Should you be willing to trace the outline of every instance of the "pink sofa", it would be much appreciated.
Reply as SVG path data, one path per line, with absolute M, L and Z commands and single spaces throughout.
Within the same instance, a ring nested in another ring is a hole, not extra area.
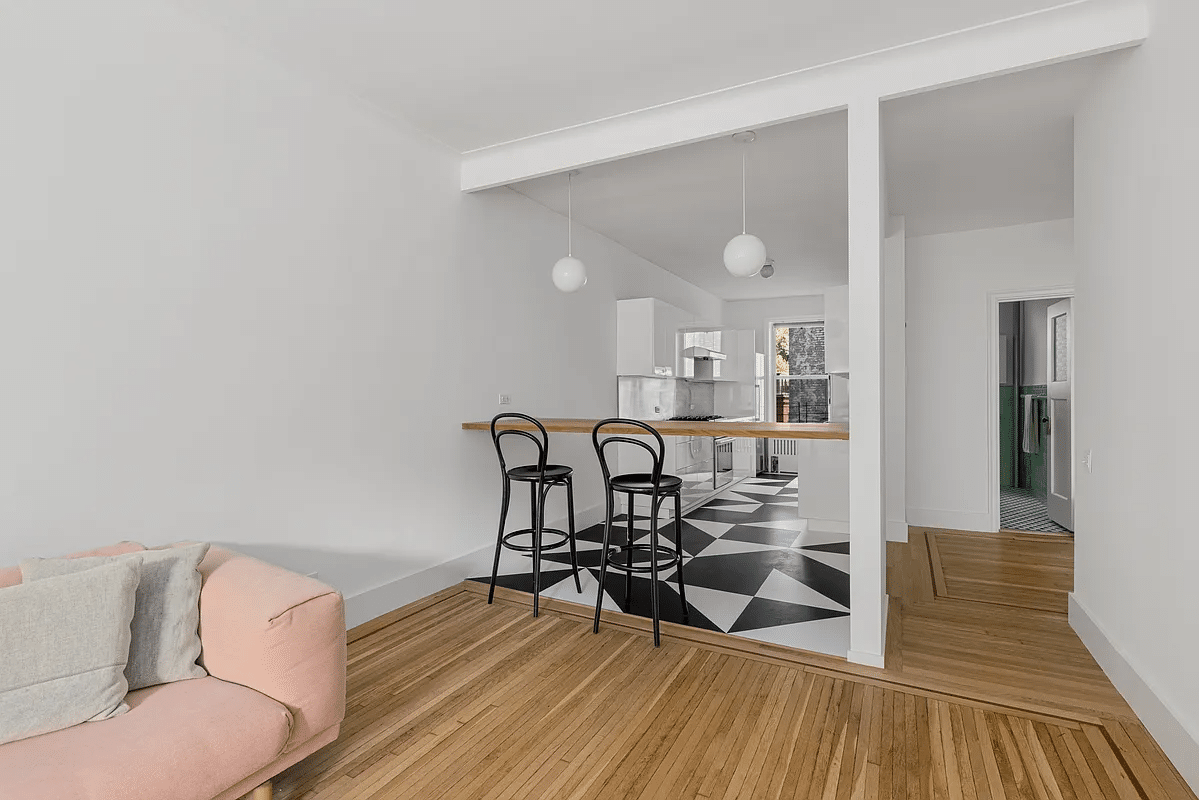
M 315 580 L 214 546 L 200 565 L 203 581 L 200 600 L 201 662 L 210 676 L 131 691 L 126 700 L 132 709 L 124 715 L 0 745 L 0 799 L 13 800 L 234 800 L 257 788 L 256 798 L 270 798 L 269 781 L 279 772 L 337 738 L 345 710 L 346 635 L 342 597 L 335 590 Z M 139 544 L 125 543 L 77 555 L 110 555 L 144 549 Z M 0 588 L 21 582 L 20 571 L 0 568 Z

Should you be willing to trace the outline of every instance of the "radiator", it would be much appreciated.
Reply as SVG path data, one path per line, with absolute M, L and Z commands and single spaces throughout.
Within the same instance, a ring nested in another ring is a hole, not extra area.
M 798 439 L 768 439 L 768 451 L 770 467 L 773 471 L 788 472 L 798 472 Z

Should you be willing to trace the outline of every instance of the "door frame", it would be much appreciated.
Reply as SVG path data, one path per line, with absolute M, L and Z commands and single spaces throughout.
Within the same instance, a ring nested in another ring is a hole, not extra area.
M 1000 489 L 999 485 L 1000 467 L 999 395 L 1000 375 L 999 307 L 1001 303 L 1035 300 L 1075 298 L 1075 288 L 1072 284 L 1025 290 L 995 291 L 988 292 L 988 425 L 988 504 L 989 530 L 996 532 L 1000 530 Z M 1075 464 L 1074 453 L 1075 444 L 1074 421 L 1076 415 L 1071 413 L 1071 450 L 1070 459 L 1073 485 Z M 1071 386 L 1074 386 L 1074 365 L 1077 358 L 1077 343 L 1074 342 L 1074 356 L 1070 363 Z M 1072 307 L 1071 313 L 1075 314 L 1077 310 Z

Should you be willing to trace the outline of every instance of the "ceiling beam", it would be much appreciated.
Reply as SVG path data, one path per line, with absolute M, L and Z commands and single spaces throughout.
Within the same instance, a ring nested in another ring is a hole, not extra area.
M 1148 11 L 1143 0 L 1078 0 L 1061 6 L 749 84 L 465 153 L 461 165 L 461 188 L 468 193 L 760 127 L 846 108 L 851 99 L 873 96 L 884 100 L 1137 45 L 1149 35 Z

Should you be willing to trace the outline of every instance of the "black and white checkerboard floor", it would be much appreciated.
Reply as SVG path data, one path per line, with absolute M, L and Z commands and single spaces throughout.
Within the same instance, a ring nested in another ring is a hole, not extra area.
M 1009 530 L 1050 533 L 1068 533 L 1067 529 L 1052 521 L 1048 516 L 1045 499 L 1026 489 L 1001 487 L 1000 492 L 1000 506 L 1001 528 Z
M 763 476 L 744 480 L 683 518 L 684 574 L 691 626 L 843 657 L 849 646 L 849 535 L 813 531 L 798 517 L 796 479 L 783 476 Z M 567 548 L 543 554 L 542 596 L 595 606 L 603 528 L 601 524 L 579 531 L 582 595 L 575 590 Z M 603 604 L 605 608 L 650 617 L 649 577 L 634 575 L 630 603 L 624 604 L 625 573 L 609 570 Z M 504 549 L 497 584 L 522 591 L 532 591 L 531 557 Z M 672 569 L 661 583 L 659 600 L 662 620 L 682 622 L 681 606 Z M 674 545 L 673 522 L 661 525 L 661 543 Z M 613 534 L 614 542 L 623 543 L 623 521 Z M 648 519 L 636 519 L 635 526 L 647 531 Z M 487 583 L 489 575 L 472 579 Z

